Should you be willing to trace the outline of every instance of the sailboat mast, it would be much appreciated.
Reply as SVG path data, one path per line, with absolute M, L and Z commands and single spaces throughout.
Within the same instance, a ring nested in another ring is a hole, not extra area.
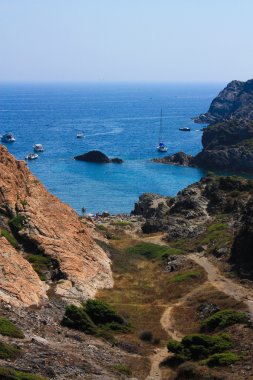
M 161 142 L 162 136 L 162 107 L 161 110 L 160 122 L 159 137 L 159 144 Z

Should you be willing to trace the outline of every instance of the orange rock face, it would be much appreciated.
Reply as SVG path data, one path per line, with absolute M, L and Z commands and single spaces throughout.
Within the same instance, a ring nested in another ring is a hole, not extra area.
M 87 229 L 79 219 L 77 214 L 67 205 L 51 194 L 46 189 L 31 173 L 23 161 L 18 161 L 9 153 L 5 147 L 0 146 L 0 213 L 10 218 L 19 215 L 24 219 L 23 227 L 19 232 L 21 239 L 29 244 L 31 254 L 31 247 L 35 247 L 40 252 L 54 259 L 59 264 L 59 269 L 62 274 L 62 279 L 54 283 L 54 291 L 70 302 L 75 302 L 86 299 L 95 295 L 97 289 L 111 287 L 113 283 L 109 259 L 105 252 L 95 243 Z M 33 289 L 34 304 L 38 303 L 35 296 L 42 300 L 45 295 L 42 290 L 44 286 L 37 276 L 32 270 L 30 264 L 22 258 L 35 277 L 38 287 Z M 4 284 L 8 282 L 1 282 L 1 294 L 5 291 Z M 27 302 L 24 295 L 23 302 L 28 305 L 32 303 Z M 10 246 L 13 255 L 15 250 Z M 3 259 L 4 267 L 7 262 Z M 18 287 L 14 288 L 18 292 Z
M 47 298 L 46 293 L 46 284 L 42 282 L 31 266 L 21 255 L 17 250 L 13 248 L 9 242 L 3 237 L 0 240 L 0 299 L 15 306 L 22 306 L 24 305 L 29 306 L 34 305 L 39 306 L 40 303 Z

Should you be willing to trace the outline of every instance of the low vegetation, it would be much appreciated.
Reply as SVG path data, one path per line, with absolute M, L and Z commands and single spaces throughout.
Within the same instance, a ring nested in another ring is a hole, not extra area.
M 236 354 L 232 352 L 227 351 L 227 352 L 213 354 L 206 360 L 203 362 L 206 364 L 210 367 L 224 366 L 233 364 L 239 361 L 240 359 L 240 357 Z
M 32 264 L 33 268 L 35 271 L 39 276 L 42 281 L 44 281 L 47 279 L 46 278 L 45 274 L 49 272 L 49 271 L 52 267 L 52 260 L 49 256 L 45 256 L 41 254 L 30 254 L 25 258 Z
M 211 336 L 204 334 L 194 334 L 188 335 L 183 338 L 181 342 L 179 342 L 171 339 L 168 343 L 168 350 L 174 353 L 176 357 L 179 361 L 196 360 L 208 359 L 212 355 L 218 353 L 222 353 L 228 350 L 232 347 L 232 343 L 229 334 L 222 334 L 218 334 Z
M 18 248 L 18 243 L 16 239 L 9 231 L 5 229 L 1 229 L 1 236 L 5 237 L 8 241 L 14 248 Z
M 62 320 L 62 325 L 73 329 L 79 330 L 88 334 L 95 335 L 102 337 L 108 340 L 112 339 L 111 331 L 125 332 L 129 332 L 130 326 L 124 318 L 120 315 L 116 313 L 112 307 L 104 302 L 96 300 L 88 300 L 82 307 L 78 307 L 74 305 L 70 305 L 66 308 L 64 316 Z
M 247 323 L 248 319 L 246 314 L 245 313 L 232 310 L 228 309 L 224 309 L 217 312 L 213 314 L 204 320 L 202 321 L 201 328 L 202 331 L 213 331 L 216 329 L 222 329 L 229 326 L 236 324 L 242 324 Z
M 177 283 L 185 281 L 192 279 L 200 278 L 201 277 L 201 273 L 198 271 L 187 271 L 187 272 L 175 275 L 169 279 L 170 282 Z
M 17 214 L 16 216 L 9 220 L 9 225 L 11 229 L 15 232 L 17 232 L 23 229 L 25 220 L 24 216 Z
M 180 249 L 168 247 L 169 246 L 163 246 L 151 243 L 142 242 L 130 247 L 126 248 L 126 253 L 135 255 L 139 255 L 144 257 L 148 259 L 159 259 L 168 257 L 170 255 L 175 255 L 183 253 Z
M 132 375 L 132 371 L 130 367 L 128 365 L 122 364 L 116 364 L 113 366 L 113 370 L 114 369 L 118 372 L 122 374 L 127 376 L 131 376 Z
M 21 329 L 19 328 L 12 322 L 8 319 L 4 317 L 0 317 L 0 334 L 2 335 L 9 336 L 15 338 L 24 338 L 24 335 Z
M 20 355 L 21 351 L 20 349 L 11 344 L 4 343 L 0 342 L 0 359 L 6 360 L 9 359 L 15 359 Z
M 48 380 L 47 378 L 37 375 L 25 372 L 17 371 L 13 369 L 8 368 L 0 367 L 0 379 L 3 380 Z

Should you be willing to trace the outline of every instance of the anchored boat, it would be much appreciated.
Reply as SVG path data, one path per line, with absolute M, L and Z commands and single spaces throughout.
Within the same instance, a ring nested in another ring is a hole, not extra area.
M 162 110 L 161 108 L 160 124 L 159 135 L 159 139 L 157 149 L 160 152 L 167 152 L 168 148 L 166 146 L 162 141 L 162 135 L 163 123 L 163 119 Z

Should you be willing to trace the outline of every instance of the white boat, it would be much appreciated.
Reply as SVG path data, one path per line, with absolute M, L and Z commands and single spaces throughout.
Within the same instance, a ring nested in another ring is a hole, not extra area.
M 43 146 L 41 145 L 43 144 L 35 144 L 34 147 L 34 151 L 37 152 L 43 152 L 44 150 Z
M 162 109 L 161 109 L 160 126 L 159 135 L 159 139 L 157 149 L 160 152 L 167 152 L 168 148 L 166 146 L 162 141 L 162 134 L 163 120 Z
M 4 134 L 1 139 L 2 142 L 9 143 L 15 142 L 16 140 L 14 136 L 11 132 L 7 132 L 9 133 Z
M 78 132 L 76 136 L 76 138 L 80 139 L 83 138 L 84 138 L 84 133 L 82 132 Z
M 188 132 L 192 131 L 191 130 L 191 128 L 187 127 L 182 127 L 178 129 L 181 131 Z
M 38 158 L 38 154 L 34 153 L 32 153 L 28 154 L 25 158 L 25 160 L 33 160 Z

